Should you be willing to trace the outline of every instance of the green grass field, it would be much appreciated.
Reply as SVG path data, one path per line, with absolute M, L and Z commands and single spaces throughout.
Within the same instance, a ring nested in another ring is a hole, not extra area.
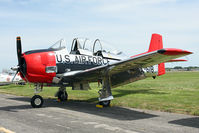
M 136 108 L 162 111 L 171 112 L 181 113 L 195 115 L 199 115 L 199 72 L 172 72 L 162 76 L 155 79 L 150 78 L 143 80 L 138 81 L 127 85 L 118 87 L 113 89 L 112 92 L 115 99 L 112 101 L 112 105 L 115 106 L 131 107 Z M 71 90 L 71 88 L 67 88 L 68 93 L 69 95 L 69 99 L 76 100 L 85 101 L 94 103 L 98 103 L 98 93 L 97 93 L 100 88 L 98 88 L 97 84 L 91 84 L 92 90 L 86 91 Z M 6 93 L 23 96 L 27 96 L 31 97 L 34 93 L 33 85 L 18 86 L 20 85 L 9 85 L 7 86 L 0 86 L 0 93 Z M 54 95 L 58 88 L 52 87 L 45 87 L 41 95 L 46 98 L 54 98 Z

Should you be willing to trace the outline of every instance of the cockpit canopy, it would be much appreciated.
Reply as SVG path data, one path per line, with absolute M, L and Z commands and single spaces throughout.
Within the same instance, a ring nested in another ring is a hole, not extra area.
M 72 42 L 72 45 L 70 50 L 70 54 L 84 55 L 97 56 L 102 56 L 104 58 L 109 58 L 119 60 L 124 57 L 124 54 L 120 51 L 117 50 L 113 47 L 112 47 L 105 42 L 98 39 L 92 41 L 88 39 L 74 38 Z M 60 49 L 65 48 L 64 45 L 66 45 L 65 41 L 62 39 L 60 40 L 50 47 L 50 49 Z

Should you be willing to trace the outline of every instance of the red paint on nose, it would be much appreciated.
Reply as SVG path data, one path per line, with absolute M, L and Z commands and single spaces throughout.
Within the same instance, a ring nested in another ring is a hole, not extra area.
M 55 72 L 51 73 L 46 73 L 46 67 L 49 66 L 56 66 L 56 63 L 55 56 L 54 52 L 42 52 L 38 53 L 27 54 L 24 54 L 24 58 L 26 63 L 26 77 L 29 82 L 38 83 L 52 83 L 53 77 L 57 76 Z

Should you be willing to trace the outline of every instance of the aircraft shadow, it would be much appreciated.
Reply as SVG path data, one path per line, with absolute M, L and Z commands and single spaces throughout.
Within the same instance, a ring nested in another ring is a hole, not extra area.
M 117 107 L 115 106 L 113 107 L 97 108 L 95 103 L 89 103 L 83 100 L 70 100 L 66 102 L 58 102 L 54 99 L 44 99 L 44 103 L 43 108 L 54 107 L 70 110 L 86 113 L 96 115 L 110 118 L 120 120 L 134 120 L 145 119 L 155 117 L 157 117 L 157 115 L 150 114 L 143 112 L 121 107 Z M 28 103 L 24 105 L 12 106 L 0 107 L 0 110 L 7 111 L 16 112 L 19 110 L 32 109 L 32 108 L 29 102 L 30 102 L 30 98 L 24 97 L 16 97 L 12 98 L 8 98 L 12 100 L 23 101 L 28 102 Z
M 136 93 L 143 94 L 159 94 L 157 95 L 169 94 L 164 92 L 159 92 L 155 91 L 152 89 L 143 89 L 129 90 L 118 89 L 116 90 L 112 90 L 119 93 L 113 96 L 116 98 L 116 97 L 120 97 L 131 94 L 138 94 Z
M 185 126 L 197 128 L 199 128 L 199 117 L 194 117 L 190 118 L 186 118 L 177 120 L 170 121 L 169 123 L 174 124 Z

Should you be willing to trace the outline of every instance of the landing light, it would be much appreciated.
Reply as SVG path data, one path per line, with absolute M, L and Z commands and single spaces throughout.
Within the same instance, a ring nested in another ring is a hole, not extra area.
M 57 71 L 57 67 L 55 66 L 47 66 L 46 69 L 46 73 L 56 73 Z

